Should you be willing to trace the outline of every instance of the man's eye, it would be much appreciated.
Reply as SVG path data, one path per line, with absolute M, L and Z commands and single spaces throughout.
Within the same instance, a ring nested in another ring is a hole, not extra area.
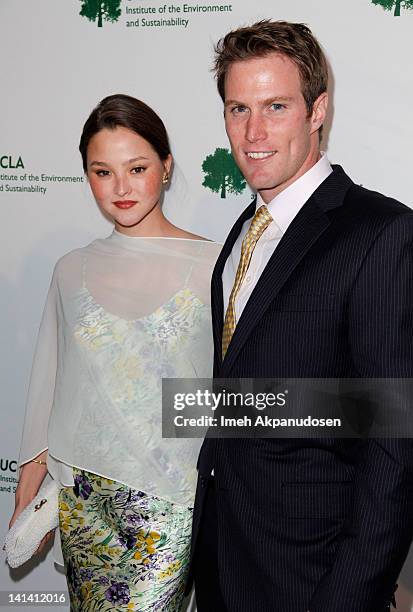
M 275 103 L 271 104 L 271 109 L 275 111 L 283 110 L 285 107 L 285 105 L 278 103 Z
M 234 114 L 240 114 L 246 112 L 247 108 L 244 106 L 239 105 L 231 108 L 231 113 Z
M 131 172 L 135 174 L 139 174 L 143 172 L 144 172 L 145 168 L 140 166 L 138 167 L 136 167 L 132 168 Z
M 109 176 L 110 172 L 106 170 L 97 170 L 96 172 L 97 176 L 106 177 L 104 176 Z

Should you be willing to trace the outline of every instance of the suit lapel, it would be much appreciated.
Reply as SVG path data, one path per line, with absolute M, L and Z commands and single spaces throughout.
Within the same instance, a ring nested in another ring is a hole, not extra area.
M 342 205 L 346 193 L 353 183 L 340 167 L 334 166 L 335 170 L 314 193 L 301 209 L 282 238 L 259 279 L 244 309 L 236 328 L 222 365 L 220 376 L 225 377 L 229 372 L 238 354 L 247 340 L 249 335 L 264 314 L 269 306 L 308 251 L 329 226 L 330 222 L 328 216 L 325 212 Z M 221 318 L 221 335 L 222 333 L 222 316 Z
M 217 261 L 213 272 L 211 284 L 212 301 L 212 319 L 214 343 L 216 359 L 221 363 L 223 318 L 224 318 L 223 305 L 223 295 L 222 276 L 225 264 L 233 248 L 234 244 L 240 233 L 243 225 L 247 219 L 251 218 L 254 214 L 256 205 L 256 198 L 246 209 L 245 209 L 232 228 L 225 242 Z

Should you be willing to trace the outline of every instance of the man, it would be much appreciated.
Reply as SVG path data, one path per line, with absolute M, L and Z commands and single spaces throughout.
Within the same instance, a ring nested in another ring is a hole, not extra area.
M 212 281 L 213 325 L 215 348 L 214 376 L 221 378 L 268 378 L 413 377 L 413 211 L 393 200 L 354 184 L 340 166 L 332 166 L 320 150 L 320 134 L 327 110 L 327 65 L 319 45 L 306 25 L 266 21 L 229 33 L 217 46 L 216 69 L 218 88 L 224 102 L 226 128 L 236 162 L 257 196 L 233 226 L 217 262 Z M 410 546 L 413 519 L 412 444 L 408 439 L 205 439 L 198 463 L 199 479 L 194 517 L 193 564 L 198 612 L 381 612 L 390 608 L 398 575 Z

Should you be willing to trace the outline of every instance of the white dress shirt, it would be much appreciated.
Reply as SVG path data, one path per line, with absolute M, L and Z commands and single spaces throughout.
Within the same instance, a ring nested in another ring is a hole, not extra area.
M 303 175 L 278 195 L 266 205 L 273 219 L 260 238 L 253 252 L 248 270 L 235 300 L 235 306 L 236 320 L 238 321 L 249 298 L 271 256 L 275 250 L 284 234 L 299 211 L 318 187 L 333 171 L 326 154 L 322 152 L 320 160 Z M 245 222 L 229 256 L 226 262 L 222 276 L 223 285 L 224 317 L 226 312 L 241 254 L 242 242 L 250 226 L 252 217 Z M 265 203 L 260 194 L 257 194 L 256 210 Z

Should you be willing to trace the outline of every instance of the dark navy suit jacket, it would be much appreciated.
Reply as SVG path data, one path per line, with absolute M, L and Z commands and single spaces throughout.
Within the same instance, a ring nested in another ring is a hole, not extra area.
M 217 534 L 221 587 L 229 612 L 377 612 L 387 609 L 412 538 L 413 522 L 413 443 L 407 439 L 205 439 L 198 462 L 199 478 L 194 515 L 193 540 L 194 545 L 202 516 L 206 480 L 214 468 L 218 519 Z M 223 362 L 221 358 L 223 315 L 222 271 L 243 223 L 255 213 L 255 202 L 246 209 L 232 228 L 216 265 L 212 281 L 213 330 L 215 347 L 214 375 L 220 378 L 243 377 L 333 377 L 413 377 L 413 211 L 396 201 L 354 184 L 341 167 L 335 165 L 333 173 L 322 183 L 298 213 L 281 240 L 259 280 L 241 316 Z

